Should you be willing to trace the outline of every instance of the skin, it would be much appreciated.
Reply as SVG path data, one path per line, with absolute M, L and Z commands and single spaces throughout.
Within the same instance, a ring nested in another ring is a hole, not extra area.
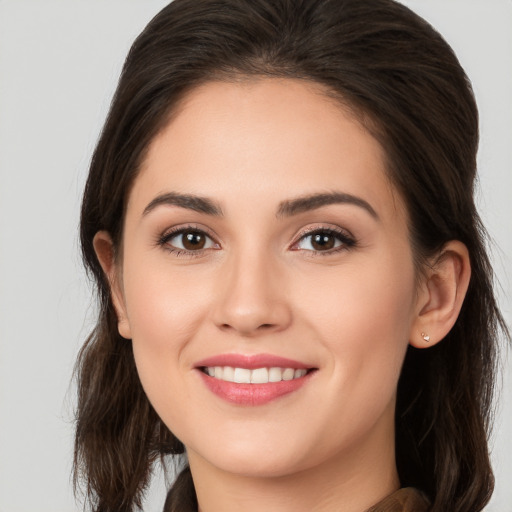
M 363 511 L 400 487 L 394 456 L 394 414 L 397 383 L 408 343 L 423 348 L 439 342 L 455 322 L 470 277 L 466 247 L 456 241 L 446 245 L 436 263 L 418 282 L 409 240 L 408 219 L 403 203 L 386 175 L 383 148 L 346 109 L 332 102 L 318 86 L 294 80 L 265 79 L 234 83 L 209 83 L 190 92 L 171 121 L 153 141 L 129 196 L 124 226 L 122 257 L 115 261 L 109 234 L 101 231 L 95 237 L 96 252 L 111 281 L 121 335 L 132 340 L 138 372 L 149 399 L 164 422 L 186 446 L 201 511 Z M 204 384 L 195 366 L 201 359 L 225 353 L 250 354 L 268 353 L 297 360 L 317 369 L 306 384 L 297 391 L 266 404 L 253 407 L 231 404 L 214 395 Z M 312 194 L 338 191 L 364 200 L 376 214 L 356 203 L 330 204 L 289 216 L 275 215 L 281 202 Z M 208 197 L 222 209 L 222 217 L 168 204 L 160 204 L 143 213 L 156 197 L 171 192 Z M 169 251 L 183 241 L 181 236 L 158 242 L 171 228 L 191 226 L 208 234 L 206 246 L 193 256 Z M 313 247 L 305 229 L 339 229 L 354 242 L 326 250 Z M 420 333 L 429 333 L 429 343 Z

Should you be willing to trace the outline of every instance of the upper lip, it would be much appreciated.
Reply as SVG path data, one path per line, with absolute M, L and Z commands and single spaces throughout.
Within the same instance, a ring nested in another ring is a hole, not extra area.
M 196 363 L 195 367 L 199 368 L 221 366 L 227 366 L 237 368 L 253 369 L 258 368 L 268 368 L 275 367 L 301 369 L 309 369 L 313 366 L 298 361 L 271 354 L 250 354 L 252 355 L 230 353 L 213 356 L 202 360 Z

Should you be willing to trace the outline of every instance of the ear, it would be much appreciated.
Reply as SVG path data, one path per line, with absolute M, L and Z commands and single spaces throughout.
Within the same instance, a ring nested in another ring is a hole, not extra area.
M 115 258 L 114 246 L 110 234 L 106 231 L 98 231 L 94 237 L 93 241 L 93 245 L 96 255 L 109 283 L 111 296 L 118 319 L 118 330 L 121 336 L 127 339 L 131 339 L 131 332 L 126 309 L 124 294 L 120 280 L 120 269 Z
M 417 348 L 425 348 L 435 345 L 445 337 L 454 325 L 460 312 L 468 287 L 471 273 L 469 253 L 465 245 L 459 241 L 449 241 L 436 257 L 427 271 L 427 275 L 418 293 L 417 309 L 415 318 L 411 327 L 410 344 Z

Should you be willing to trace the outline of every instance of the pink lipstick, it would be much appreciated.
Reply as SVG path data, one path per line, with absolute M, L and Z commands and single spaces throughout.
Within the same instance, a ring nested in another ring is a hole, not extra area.
M 240 354 L 223 354 L 199 361 L 195 366 L 208 389 L 221 398 L 231 403 L 250 406 L 262 405 L 297 390 L 309 381 L 310 377 L 316 368 L 298 361 L 269 354 L 244 355 Z

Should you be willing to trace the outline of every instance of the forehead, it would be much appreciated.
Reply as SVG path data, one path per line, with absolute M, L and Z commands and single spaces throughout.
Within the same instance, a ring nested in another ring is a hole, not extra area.
M 206 196 L 214 196 L 221 202 L 234 203 L 236 199 L 247 204 L 278 202 L 285 196 L 303 195 L 312 192 L 337 190 L 361 195 L 377 209 L 396 208 L 395 192 L 386 174 L 384 149 L 347 106 L 329 96 L 322 86 L 305 81 L 285 79 L 262 79 L 236 82 L 210 82 L 191 91 L 181 102 L 168 123 L 152 142 L 130 195 L 129 206 L 143 208 L 150 197 L 170 190 Z

